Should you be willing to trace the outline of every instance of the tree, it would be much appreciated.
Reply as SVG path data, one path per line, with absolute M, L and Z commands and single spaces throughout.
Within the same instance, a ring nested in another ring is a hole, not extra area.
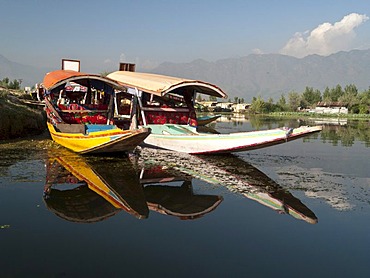
M 358 92 L 358 91 L 357 87 L 353 84 L 349 84 L 351 85 L 346 85 L 344 89 L 344 94 L 350 94 L 356 96 L 357 96 Z
M 212 101 L 217 101 L 217 97 L 213 96 L 209 96 L 209 100 Z
M 285 111 L 288 110 L 285 96 L 284 95 L 283 93 L 278 101 L 277 105 L 277 109 L 281 111 Z
M 338 84 L 336 87 L 331 89 L 330 92 L 330 100 L 334 102 L 338 101 L 338 100 L 344 93 L 341 86 Z
M 343 95 L 338 98 L 338 100 L 348 106 L 348 109 L 353 112 L 352 109 L 359 104 L 359 99 L 357 98 L 358 92 L 357 88 L 355 85 L 351 84 L 352 85 L 348 85 L 345 87 Z
M 321 101 L 321 93 L 319 90 L 315 90 L 311 87 L 306 87 L 305 90 L 302 95 L 302 106 L 306 108 L 310 106 L 311 107 Z
M 323 100 L 325 102 L 331 101 L 330 89 L 327 87 L 326 87 L 323 93 L 322 101 Z
M 274 112 L 276 109 L 276 105 L 274 103 L 272 98 L 270 97 L 267 102 L 266 101 L 264 105 L 264 109 L 267 113 Z
M 258 98 L 254 97 L 253 98 L 251 105 L 249 109 L 252 113 L 256 114 L 265 112 L 265 103 L 261 96 L 258 96 Z
M 0 86 L 2 86 L 8 89 L 16 89 L 16 90 L 20 89 L 20 86 L 23 80 L 21 79 L 15 79 L 12 81 L 11 82 L 7 76 L 5 79 L 4 77 L 2 81 L 0 81 Z
M 20 82 L 18 80 L 14 79 L 13 81 L 9 83 L 8 88 L 11 89 L 20 89 Z
M 301 97 L 297 92 L 290 92 L 288 95 L 289 102 L 288 106 L 290 111 L 297 111 L 298 107 L 300 107 Z
M 370 113 L 369 109 L 370 105 L 370 86 L 369 89 L 358 95 L 358 102 L 359 100 L 358 106 L 359 108 L 358 113 L 364 114 L 368 114 Z
M 0 85 L 6 88 L 8 88 L 9 80 L 9 79 L 10 78 L 7 77 L 3 78 L 3 79 L 0 84 L 2 84 Z

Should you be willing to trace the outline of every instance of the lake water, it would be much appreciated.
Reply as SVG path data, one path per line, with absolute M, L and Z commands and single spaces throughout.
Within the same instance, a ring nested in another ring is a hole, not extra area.
M 370 277 L 369 253 L 370 249 L 370 122 L 325 119 L 315 123 L 325 124 L 322 132 L 284 144 L 229 156 L 192 156 L 162 151 L 143 149 L 137 155 L 110 157 L 80 157 L 65 150 L 44 137 L 0 145 L 0 277 Z M 211 127 L 223 132 L 270 128 L 287 125 L 316 124 L 312 121 L 232 118 L 223 117 Z

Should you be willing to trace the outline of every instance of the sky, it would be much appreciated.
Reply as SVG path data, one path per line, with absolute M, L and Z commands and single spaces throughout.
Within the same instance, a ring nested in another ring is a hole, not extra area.
M 202 59 L 212 62 L 223 59 L 241 57 L 253 54 L 264 54 L 279 53 L 300 58 L 311 54 L 328 55 L 341 51 L 370 48 L 370 1 L 366 0 L 201 0 L 119 0 L 115 1 L 109 0 L 0 0 L 0 54 L 14 62 L 37 67 L 45 67 L 59 69 L 63 58 L 77 59 L 81 61 L 81 70 L 87 72 L 99 72 L 117 70 L 120 62 L 136 63 L 138 71 L 150 69 L 164 62 L 189 63 L 197 59 Z

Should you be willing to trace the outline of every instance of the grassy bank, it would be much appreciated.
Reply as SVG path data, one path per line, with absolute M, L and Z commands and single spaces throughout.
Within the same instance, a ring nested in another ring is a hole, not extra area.
M 320 113 L 298 112 L 274 112 L 263 114 L 236 113 L 230 112 L 221 112 L 217 113 L 211 112 L 197 112 L 197 114 L 201 115 L 214 114 L 218 114 L 226 116 L 231 116 L 235 115 L 249 117 L 264 117 L 287 118 L 311 118 L 309 119 L 316 118 L 318 119 L 323 118 L 332 118 L 349 119 L 370 120 L 370 114 L 326 114 Z
M 370 120 L 370 114 L 327 114 L 319 113 L 299 112 L 272 112 L 274 113 L 264 114 L 264 116 L 279 117 L 290 117 L 294 118 L 298 117 L 302 118 L 333 118 L 354 119 L 361 119 Z
M 30 108 L 24 104 L 21 100 L 25 94 L 21 91 L 16 91 L 0 88 L 0 140 L 12 139 L 25 137 L 30 135 L 34 135 L 42 133 L 46 128 L 46 121 L 44 113 L 42 110 L 34 109 Z
M 319 113 L 297 112 L 276 112 L 261 114 L 263 113 L 257 114 L 240 113 L 226 112 L 222 112 L 220 113 L 211 113 L 214 114 L 218 114 L 226 116 L 234 116 L 232 115 L 244 116 L 248 118 L 256 117 L 260 117 L 283 118 L 298 118 L 305 119 L 303 118 L 312 119 L 332 118 L 335 119 L 350 119 L 357 120 L 355 119 L 362 120 L 370 120 L 370 114 L 327 114 Z M 199 113 L 196 114 L 206 115 L 210 113 L 208 113 L 203 112 Z

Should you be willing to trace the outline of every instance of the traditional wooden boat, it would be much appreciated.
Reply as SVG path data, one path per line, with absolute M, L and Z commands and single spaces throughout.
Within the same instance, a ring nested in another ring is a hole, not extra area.
M 194 107 L 197 92 L 209 96 L 226 98 L 227 96 L 220 88 L 215 85 L 206 82 L 154 74 L 124 71 L 117 71 L 108 75 L 109 78 L 115 80 L 123 86 L 127 88 L 127 92 L 136 95 L 141 113 L 138 116 L 139 125 L 146 127 L 151 129 L 151 133 L 144 141 L 145 146 L 193 154 L 214 154 L 238 152 L 256 149 L 287 142 L 322 130 L 322 126 L 307 127 L 309 126 L 302 126 L 298 128 L 281 128 L 266 130 L 225 134 L 214 134 L 202 133 L 197 131 L 197 119 Z
M 112 122 L 113 114 L 114 94 L 115 90 L 122 90 L 122 88 L 117 82 L 105 77 L 92 74 L 88 74 L 70 70 L 56 70 L 45 75 L 42 85 L 45 91 L 45 108 L 48 120 L 47 125 L 52 138 L 57 143 L 75 152 L 82 154 L 86 154 L 107 153 L 125 151 L 131 151 L 145 139 L 150 133 L 150 129 L 145 127 L 141 128 L 134 128 L 131 124 L 131 120 L 134 114 L 129 115 L 125 120 L 125 124 L 119 128 Z M 129 101 L 132 96 L 128 96 Z

